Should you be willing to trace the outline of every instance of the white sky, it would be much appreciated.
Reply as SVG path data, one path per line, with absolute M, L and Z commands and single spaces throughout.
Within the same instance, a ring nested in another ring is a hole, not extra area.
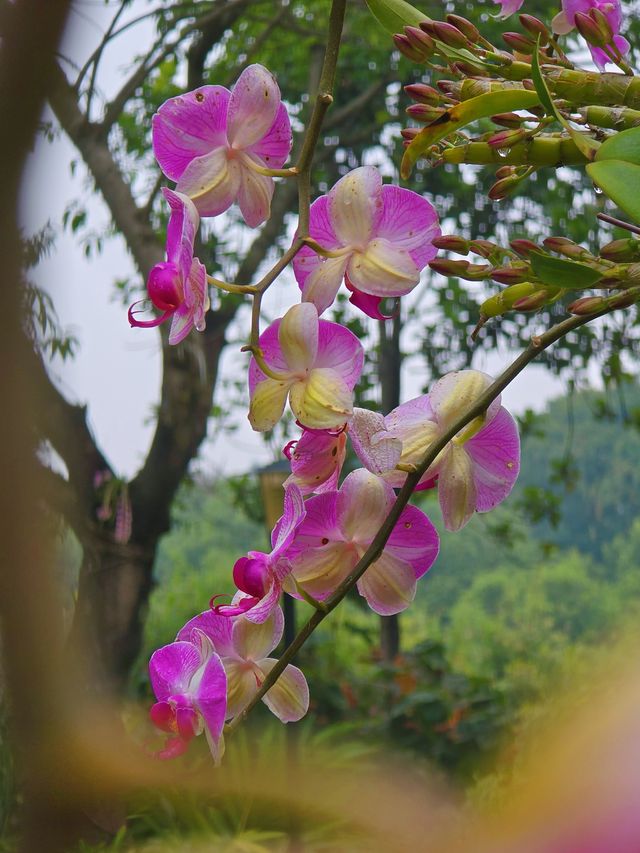
M 79 167 L 75 177 L 70 174 L 69 162 L 79 156 L 63 135 L 52 143 L 40 139 L 29 161 L 21 214 L 26 233 L 33 233 L 50 220 L 58 232 L 54 253 L 35 270 L 34 279 L 52 293 L 62 325 L 73 330 L 81 342 L 76 358 L 64 364 L 56 361 L 51 370 L 70 401 L 88 403 L 90 426 L 119 476 L 132 477 L 144 458 L 153 431 L 152 412 L 159 399 L 160 376 L 159 335 L 153 330 L 129 329 L 125 308 L 115 296 L 113 281 L 133 275 L 133 266 L 120 237 L 107 240 L 102 254 L 87 260 L 77 239 L 59 228 L 64 208 L 77 198 L 88 211 L 91 228 L 100 231 L 109 222 L 107 208 L 88 184 L 85 173 Z M 200 468 L 211 474 L 226 474 L 245 471 L 272 460 L 272 456 L 259 435 L 253 433 L 241 412 L 237 413 L 240 427 L 232 436 L 210 434 L 201 453 Z M 81 64 L 94 48 L 113 13 L 114 5 L 90 0 L 76 1 L 62 52 Z M 541 368 L 532 366 L 505 391 L 502 401 L 516 414 L 528 407 L 540 410 L 548 399 L 562 392 L 563 385 Z M 144 23 L 123 35 L 107 55 L 101 85 L 107 96 L 116 91 L 122 70 L 152 35 L 150 27 Z M 268 295 L 267 311 L 275 317 L 298 299 L 296 285 L 289 285 Z M 223 376 L 238 376 L 238 370 L 245 374 L 248 357 L 229 347 L 223 359 Z M 513 357 L 508 352 L 485 354 L 475 366 L 495 375 Z M 404 377 L 405 399 L 415 396 L 425 379 L 409 364 Z M 148 5 L 137 0 L 132 5 L 132 12 L 148 11 Z

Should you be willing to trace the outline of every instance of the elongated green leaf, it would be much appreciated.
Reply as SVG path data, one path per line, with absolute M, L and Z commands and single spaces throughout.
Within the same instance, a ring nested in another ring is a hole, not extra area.
M 403 0 L 366 0 L 367 5 L 375 18 L 390 34 L 402 33 L 404 26 L 418 26 L 421 21 L 428 20 L 428 15 L 422 12 Z
M 404 179 L 408 178 L 415 163 L 431 146 L 475 120 L 498 113 L 527 108 L 540 104 L 538 93 L 522 89 L 507 89 L 483 94 L 457 104 L 437 120 L 420 131 L 405 151 L 401 166 L 401 174 Z
M 604 192 L 611 199 L 636 222 L 640 222 L 640 165 L 619 160 L 605 159 L 590 163 L 586 167 L 587 172 L 592 179 Z
M 640 165 L 640 127 L 634 127 L 616 134 L 608 139 L 601 145 L 595 158 L 597 161 L 606 160 L 617 160 Z
M 538 253 L 532 253 L 530 257 L 531 267 L 540 280 L 545 284 L 565 289 L 582 289 L 590 287 L 602 278 L 602 274 L 585 264 Z

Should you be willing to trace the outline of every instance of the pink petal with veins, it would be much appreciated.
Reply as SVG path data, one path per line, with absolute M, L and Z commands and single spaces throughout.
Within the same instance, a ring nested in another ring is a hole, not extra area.
M 292 665 L 287 666 L 276 682 L 263 697 L 263 701 L 276 717 L 284 723 L 295 722 L 301 719 L 307 712 L 309 704 L 309 690 L 304 674 L 296 667 Z M 259 661 L 258 666 L 266 677 L 278 661 L 272 658 L 266 658 Z
M 491 510 L 500 503 L 510 494 L 519 473 L 520 465 L 520 441 L 516 422 L 506 409 L 501 407 L 492 421 L 469 440 L 464 446 L 472 461 L 474 480 L 477 494 L 475 507 L 478 512 L 485 512 Z
M 349 172 L 335 184 L 328 194 L 328 209 L 330 219 L 336 234 L 343 244 L 361 247 L 366 245 L 374 232 L 381 215 L 382 201 L 381 197 L 382 177 L 375 167 L 363 166 Z
M 292 144 L 292 136 L 290 120 L 285 105 L 281 103 L 279 107 L 273 124 L 263 137 L 253 144 L 245 148 L 246 153 L 253 154 L 260 158 L 263 164 L 270 168 L 281 168 L 288 158 Z
M 263 65 L 253 64 L 244 69 L 234 86 L 229 100 L 227 118 L 227 135 L 230 146 L 236 149 L 243 149 L 254 145 L 266 135 L 273 126 L 278 114 L 281 99 L 279 87 L 273 75 Z
M 433 245 L 433 240 L 440 236 L 441 232 L 436 211 L 432 204 L 422 196 L 412 191 L 392 185 L 383 185 L 382 190 L 382 214 L 376 229 L 376 236 L 386 239 L 396 248 L 408 251 L 417 268 L 421 269 L 436 256 L 438 250 Z
M 191 678 L 201 664 L 201 658 L 197 648 L 189 642 L 174 642 L 155 651 L 152 656 L 149 663 L 149 669 L 151 685 L 158 700 L 165 700 L 174 694 L 187 692 Z

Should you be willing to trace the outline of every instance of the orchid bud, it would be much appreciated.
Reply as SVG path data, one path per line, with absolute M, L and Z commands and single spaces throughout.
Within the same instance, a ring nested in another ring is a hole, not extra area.
M 419 51 L 424 60 L 429 58 L 433 52 L 435 47 L 433 39 L 419 28 L 408 26 L 404 26 L 404 32 L 410 44 L 415 50 Z
M 419 122 L 427 124 L 432 122 L 439 118 L 447 112 L 446 109 L 425 104 L 413 104 L 406 108 L 405 112 L 412 118 Z
M 576 13 L 575 18 L 575 24 L 576 28 L 588 44 L 598 47 L 604 47 L 610 44 L 613 39 L 613 31 L 606 17 L 598 9 L 591 9 L 589 14 L 585 14 L 581 12 Z
M 154 266 L 150 272 L 147 283 L 148 296 L 155 307 L 163 311 L 175 310 L 183 301 L 183 292 L 180 274 L 175 264 L 171 262 L 160 262 Z
M 435 37 L 435 31 L 434 27 L 435 23 L 432 19 L 427 19 L 420 22 L 418 26 L 423 32 L 430 36 Z
M 446 21 L 457 28 L 472 43 L 477 43 L 480 39 L 480 32 L 470 21 L 463 17 L 455 14 L 447 14 Z
M 435 37 L 445 44 L 455 48 L 466 48 L 470 47 L 469 41 L 466 37 L 458 28 L 447 22 L 435 22 L 433 26 Z
M 491 120 L 493 123 L 506 128 L 520 128 L 522 124 L 527 119 L 512 112 L 505 113 L 502 113 L 491 116 Z
M 439 249 L 465 255 L 469 254 L 469 242 L 463 238 L 456 235 L 444 235 L 436 238 L 432 241 L 434 246 Z
M 545 24 L 540 20 L 529 14 L 521 14 L 519 17 L 519 21 L 525 30 L 536 39 L 540 35 L 540 45 L 545 46 L 548 42 L 551 36 L 549 31 Z
M 423 54 L 412 45 L 407 37 L 401 34 L 394 34 L 392 37 L 395 45 L 401 54 L 413 62 L 420 63 L 424 61 Z
M 490 258 L 498 248 L 496 244 L 487 240 L 478 239 L 471 241 L 469 245 L 470 251 L 484 258 Z
M 533 253 L 540 253 L 542 250 L 537 244 L 530 240 L 523 238 L 511 240 L 509 246 L 521 257 L 528 258 Z
M 583 297 L 573 302 L 567 306 L 568 312 L 575 315 L 584 316 L 595 313 L 606 307 L 606 300 L 601 296 L 589 296 L 587 297 Z
M 441 95 L 435 88 L 423 83 L 415 83 L 404 86 L 404 90 L 410 98 L 420 104 L 434 106 L 438 106 L 442 101 Z
M 460 273 L 460 277 L 468 281 L 477 281 L 486 279 L 491 268 L 489 264 L 475 264 L 469 263 L 465 272 Z
M 490 199 L 496 201 L 502 200 L 512 193 L 517 187 L 520 182 L 520 178 L 517 174 L 497 180 L 490 188 L 487 194 Z
M 502 34 L 503 41 L 511 48 L 520 53 L 530 55 L 535 48 L 535 44 L 532 40 L 520 33 L 514 32 L 507 32 Z
M 530 271 L 527 266 L 520 269 L 513 267 L 500 267 L 493 270 L 490 277 L 495 281 L 507 285 L 517 284 L 526 281 L 530 275 Z
M 640 293 L 629 290 L 630 291 L 624 291 L 617 295 L 609 297 L 607 300 L 608 307 L 613 308 L 624 308 L 634 304 L 640 300 Z
M 450 99 L 458 101 L 461 97 L 462 83 L 456 81 L 444 80 L 440 80 L 436 82 L 437 87 Z
M 526 283 L 516 284 L 493 296 L 483 302 L 480 308 L 481 317 L 488 318 L 497 316 L 512 308 L 515 303 L 538 292 L 540 288 L 539 284 L 534 284 L 530 282 L 524 282 Z
M 604 246 L 600 250 L 600 257 L 612 261 L 620 263 L 628 262 L 636 260 L 640 255 L 640 240 L 632 238 L 623 238 L 612 241 Z
M 513 165 L 504 165 L 496 170 L 495 177 L 498 179 L 504 178 L 514 174 L 517 170 L 517 167 Z
M 499 149 L 509 148 L 525 140 L 528 134 L 523 128 L 513 129 L 500 131 L 492 135 L 486 140 L 489 145 L 494 148 Z
M 538 310 L 543 307 L 549 299 L 549 293 L 547 289 L 542 289 L 528 296 L 526 296 L 515 301 L 512 306 L 513 310 L 526 312 Z
M 420 131 L 419 128 L 403 128 L 400 132 L 403 139 L 407 141 L 407 143 L 411 142 L 417 135 Z
M 467 77 L 476 76 L 476 77 L 481 76 L 487 77 L 489 76 L 488 72 L 485 72 L 478 67 L 467 62 L 457 61 L 451 64 L 451 69 L 458 75 Z
M 429 263 L 429 267 L 436 272 L 446 276 L 457 276 L 467 271 L 470 265 L 467 261 L 447 259 L 441 259 L 437 258 Z
M 568 238 L 564 237 L 550 237 L 543 240 L 543 243 L 546 249 L 547 249 L 571 258 L 592 257 L 586 249 Z

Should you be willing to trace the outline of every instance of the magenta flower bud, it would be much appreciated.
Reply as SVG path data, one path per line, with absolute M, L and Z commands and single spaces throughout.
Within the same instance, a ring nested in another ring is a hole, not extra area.
M 632 238 L 622 238 L 611 242 L 607 244 L 600 249 L 600 256 L 604 259 L 620 263 L 628 262 L 636 260 L 640 253 L 640 240 Z
M 466 48 L 470 47 L 469 41 L 466 37 L 458 28 L 447 22 L 434 22 L 433 27 L 436 38 L 448 45 L 455 48 Z
M 439 249 L 465 255 L 469 253 L 469 242 L 461 237 L 454 235 L 444 235 L 433 240 L 433 245 Z
M 490 199 L 496 201 L 502 200 L 512 193 L 520 182 L 520 177 L 513 175 L 508 177 L 500 179 L 492 185 L 487 194 Z
M 453 100 L 460 100 L 462 92 L 462 85 L 459 81 L 440 80 L 436 82 L 437 87 L 449 98 Z
M 514 32 L 507 32 L 502 34 L 503 41 L 510 47 L 516 51 L 527 55 L 531 54 L 536 45 L 532 40 L 520 33 Z
M 511 176 L 517 171 L 516 166 L 510 165 L 506 165 L 497 169 L 495 173 L 495 178 L 499 179 Z
M 585 14 L 581 12 L 576 13 L 575 18 L 575 24 L 576 28 L 588 44 L 598 47 L 604 47 L 612 43 L 613 37 L 613 31 L 607 19 L 599 10 L 594 8 L 590 10 L 589 14 Z
M 495 268 L 491 274 L 491 278 L 495 281 L 507 285 L 515 284 L 527 281 L 530 277 L 530 273 L 528 269 L 520 269 L 513 267 L 502 267 L 500 268 Z
M 392 37 L 395 45 L 401 54 L 413 62 L 420 63 L 424 61 L 423 54 L 412 45 L 407 37 L 401 34 L 394 34 Z
M 591 257 L 589 252 L 583 247 L 566 237 L 550 237 L 543 240 L 543 243 L 546 249 L 547 249 L 571 258 L 578 258 L 586 256 Z
M 533 294 L 516 300 L 512 306 L 514 310 L 527 312 L 537 310 L 545 305 L 549 298 L 549 294 L 547 290 L 539 290 Z
M 428 19 L 419 23 L 420 30 L 430 36 L 435 37 L 435 21 Z
M 427 124 L 433 122 L 447 112 L 443 107 L 436 107 L 426 104 L 413 104 L 406 108 L 405 112 L 412 118 L 419 122 Z
M 523 238 L 511 240 L 509 246 L 521 257 L 528 258 L 533 253 L 540 253 L 542 250 L 537 244 L 530 240 Z
M 487 139 L 487 143 L 493 148 L 500 149 L 509 148 L 527 138 L 527 132 L 521 128 L 519 129 L 512 129 L 500 131 L 492 135 Z
M 542 21 L 529 14 L 520 14 L 519 19 L 521 24 L 526 31 L 536 39 L 540 35 L 540 43 L 542 47 L 547 44 L 550 37 L 550 33 L 548 29 Z
M 491 121 L 495 124 L 507 128 L 513 128 L 518 129 L 526 119 L 513 112 L 508 112 L 504 113 L 501 113 L 491 116 Z
M 413 127 L 409 128 L 403 128 L 400 132 L 404 140 L 406 140 L 407 144 L 413 140 L 417 135 L 420 131 L 418 128 Z
M 597 312 L 606 306 L 606 300 L 600 296 L 591 296 L 587 297 L 583 297 L 573 302 L 567 306 L 567 310 L 572 314 L 582 316 L 590 315 Z
M 405 26 L 404 31 L 405 35 L 410 44 L 415 50 L 419 52 L 424 59 L 428 58 L 432 53 L 435 47 L 433 39 L 426 33 L 417 27 Z
M 494 253 L 497 248 L 496 244 L 487 240 L 478 239 L 470 242 L 469 247 L 471 252 L 479 255 L 484 258 L 488 259 Z
M 154 266 L 149 275 L 147 283 L 147 292 L 154 306 L 160 310 L 164 311 L 176 309 L 183 302 L 183 295 L 181 279 L 176 265 L 171 262 L 160 262 Z
M 447 259 L 440 259 L 437 258 L 429 263 L 429 265 L 432 270 L 446 276 L 456 276 L 466 272 L 470 265 L 467 261 Z
M 451 64 L 451 68 L 456 74 L 469 77 L 482 75 L 483 76 L 488 76 L 488 74 L 480 71 L 477 67 L 466 62 L 457 61 Z M 466 97 L 471 97 L 466 94 L 465 94 Z M 469 81 L 473 83 L 477 81 Z
M 423 104 L 433 106 L 438 106 L 442 100 L 441 94 L 434 88 L 426 84 L 420 83 L 415 83 L 404 86 L 404 90 L 410 98 L 419 104 Z
M 478 42 L 480 38 L 480 34 L 478 30 L 470 21 L 463 17 L 455 14 L 448 14 L 445 21 L 454 26 L 465 35 L 468 40 L 474 44 Z

